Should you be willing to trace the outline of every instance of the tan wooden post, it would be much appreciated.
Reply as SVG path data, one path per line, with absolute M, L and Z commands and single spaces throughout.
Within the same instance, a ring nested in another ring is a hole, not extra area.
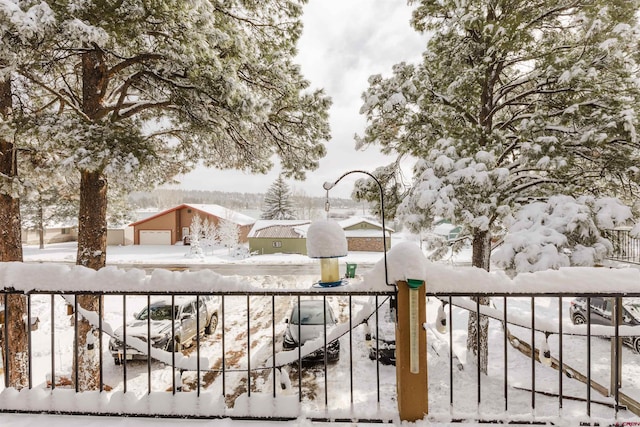
M 417 326 L 418 332 L 418 373 L 411 373 L 411 366 L 410 317 L 410 284 L 406 281 L 397 281 L 398 290 L 396 336 L 396 359 L 397 393 L 399 414 L 402 421 L 414 421 L 423 419 L 428 412 L 428 384 L 426 334 L 424 327 L 426 320 L 426 294 L 424 281 L 416 281 L 409 279 L 418 300 Z M 418 282 L 422 283 L 416 288 Z

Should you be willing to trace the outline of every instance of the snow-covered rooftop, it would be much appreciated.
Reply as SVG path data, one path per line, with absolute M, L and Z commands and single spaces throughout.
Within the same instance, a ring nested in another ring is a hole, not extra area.
M 256 220 L 248 235 L 249 238 L 262 237 L 283 237 L 293 238 L 306 236 L 306 230 L 311 221 L 307 220 Z
M 230 209 L 219 205 L 213 204 L 185 204 L 185 205 L 206 213 L 216 216 L 235 223 L 241 225 L 246 225 L 253 224 L 256 220 L 253 218 Z
M 186 204 L 186 203 L 160 212 L 130 224 L 132 226 L 166 214 L 173 211 L 185 208 L 191 208 L 206 214 L 215 216 L 222 219 L 232 222 L 239 225 L 249 225 L 255 223 L 255 219 L 251 217 L 222 206 L 214 204 Z
M 344 220 L 339 221 L 339 223 L 343 229 L 359 224 L 364 222 L 379 228 L 382 229 L 382 224 L 376 221 L 372 220 L 362 217 L 355 216 Z M 385 224 L 385 227 L 388 232 L 394 232 L 394 230 Z

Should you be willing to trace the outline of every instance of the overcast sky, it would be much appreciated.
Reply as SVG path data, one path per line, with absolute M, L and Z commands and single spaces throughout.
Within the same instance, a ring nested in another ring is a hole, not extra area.
M 389 163 L 390 159 L 380 154 L 377 147 L 370 147 L 364 151 L 355 151 L 354 133 L 362 134 L 366 124 L 363 116 L 359 114 L 362 93 L 366 90 L 368 77 L 373 74 L 389 75 L 393 64 L 403 61 L 417 62 L 424 48 L 425 38 L 410 27 L 409 22 L 412 9 L 403 0 L 311 0 L 304 7 L 304 31 L 299 43 L 298 61 L 301 65 L 303 74 L 311 83 L 312 88 L 323 88 L 333 101 L 330 112 L 331 140 L 326 142 L 327 154 L 320 162 L 320 167 L 315 171 L 307 173 L 307 180 L 303 182 L 291 180 L 287 181 L 292 190 L 301 190 L 310 196 L 325 196 L 322 184 L 326 181 L 334 181 L 347 171 L 357 169 L 371 171 L 378 167 Z M 277 165 L 267 176 L 256 175 L 235 171 L 222 171 L 214 169 L 200 169 L 186 176 L 179 177 L 181 188 L 190 189 L 265 193 L 278 176 L 279 169 Z M 366 176 L 362 174 L 352 174 L 342 180 L 329 194 L 335 197 L 349 197 L 355 180 Z

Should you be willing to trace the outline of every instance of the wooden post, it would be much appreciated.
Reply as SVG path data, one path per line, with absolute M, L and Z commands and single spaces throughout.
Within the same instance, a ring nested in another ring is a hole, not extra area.
M 417 327 L 418 331 L 418 373 L 411 373 L 410 310 L 410 285 L 405 281 L 397 281 L 398 290 L 396 336 L 396 359 L 397 393 L 399 414 L 402 421 L 408 421 L 412 422 L 423 419 L 428 412 L 428 386 L 426 332 L 423 325 L 426 321 L 426 294 L 424 281 L 420 281 L 421 285 L 414 291 L 418 299 Z M 410 280 L 415 285 L 416 281 Z

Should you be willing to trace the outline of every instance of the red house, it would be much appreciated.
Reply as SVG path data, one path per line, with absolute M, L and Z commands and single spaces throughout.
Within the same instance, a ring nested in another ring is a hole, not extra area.
M 210 204 L 182 204 L 131 224 L 134 230 L 134 244 L 145 245 L 171 245 L 181 241 L 191 233 L 189 227 L 193 218 L 197 213 L 203 221 L 207 219 L 218 227 L 219 221 L 226 220 L 238 225 L 240 232 L 240 243 L 247 242 L 247 236 L 256 219 L 218 205 Z

